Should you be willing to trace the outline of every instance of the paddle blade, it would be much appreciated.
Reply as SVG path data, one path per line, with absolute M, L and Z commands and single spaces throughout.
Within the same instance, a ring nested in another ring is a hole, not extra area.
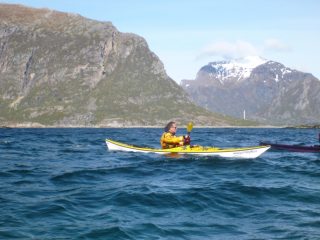
M 187 131 L 190 132 L 191 132 L 191 131 L 193 127 L 193 123 L 190 122 L 187 126 Z

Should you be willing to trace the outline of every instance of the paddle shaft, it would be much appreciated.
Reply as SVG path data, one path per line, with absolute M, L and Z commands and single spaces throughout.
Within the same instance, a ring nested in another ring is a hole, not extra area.
M 191 140 L 190 139 L 190 133 L 193 127 L 193 123 L 189 123 L 187 126 L 188 136 L 189 136 L 185 141 L 186 144 L 190 144 Z

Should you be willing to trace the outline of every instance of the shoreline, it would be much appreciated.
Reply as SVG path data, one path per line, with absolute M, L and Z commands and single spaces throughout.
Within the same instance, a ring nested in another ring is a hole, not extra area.
M 38 123 L 32 122 L 16 123 L 0 122 L 0 129 L 5 129 L 26 128 L 42 128 L 51 129 L 66 128 L 64 129 L 71 128 L 111 128 L 129 128 L 164 128 L 164 126 L 154 125 L 150 126 L 142 125 L 131 125 L 124 126 L 119 124 L 113 125 L 113 124 L 83 125 L 45 125 Z M 311 125 L 291 126 L 274 126 L 270 125 L 250 126 L 232 126 L 228 125 L 222 126 L 204 126 L 198 125 L 198 126 L 195 124 L 194 128 L 222 128 L 226 129 L 245 128 L 251 128 L 264 129 L 269 128 L 292 129 L 320 129 L 320 125 Z M 178 128 L 186 128 L 186 125 L 182 125 Z
M 159 125 L 153 126 L 138 125 L 130 126 L 110 126 L 102 125 L 104 126 L 98 125 L 93 125 L 89 126 L 85 125 L 61 125 L 51 126 L 39 124 L 5 124 L 7 125 L 0 124 L 0 129 L 13 129 L 22 128 L 20 129 L 26 128 L 24 129 L 30 128 L 34 128 L 41 129 L 39 128 L 48 129 L 55 129 L 62 128 L 66 129 L 77 128 L 104 128 L 108 129 L 125 128 L 164 128 L 164 126 L 157 126 Z M 222 128 L 226 129 L 243 128 L 283 128 L 285 127 L 276 126 L 266 125 L 264 126 L 195 126 L 193 127 L 194 129 L 199 128 L 199 129 L 206 128 Z M 184 128 L 188 127 L 183 125 L 179 127 L 177 128 Z

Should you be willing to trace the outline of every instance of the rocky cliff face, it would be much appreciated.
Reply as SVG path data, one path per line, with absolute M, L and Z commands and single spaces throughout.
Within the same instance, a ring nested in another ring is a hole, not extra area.
M 251 57 L 251 58 L 232 61 L 230 62 L 220 62 L 210 63 L 202 68 L 197 75 L 196 80 L 190 80 L 182 81 L 181 85 L 199 105 L 212 111 L 241 118 L 245 109 L 247 118 L 261 121 L 268 124 L 298 124 L 319 123 L 320 120 L 316 121 L 319 115 L 319 108 L 315 101 L 320 98 L 320 93 L 313 92 L 314 100 L 308 99 L 311 96 L 304 91 L 298 91 L 299 88 L 303 89 L 303 85 L 312 83 L 314 87 L 320 86 L 320 82 L 310 74 L 297 71 L 286 67 L 279 63 L 271 61 L 267 61 L 258 57 Z M 307 102 L 299 112 L 290 111 L 290 115 L 285 109 L 289 108 L 289 104 L 296 106 L 300 105 L 299 101 Z M 295 89 L 299 92 L 295 92 L 297 99 L 289 95 L 292 94 L 291 88 Z M 293 120 L 289 119 L 292 114 L 302 116 Z M 311 113 L 308 109 L 312 109 Z
M 320 120 L 320 84 L 318 80 L 309 74 L 307 77 L 297 81 L 290 85 L 286 88 L 281 88 L 280 92 L 270 101 L 267 104 L 250 116 L 250 119 L 253 119 L 264 122 L 269 122 L 276 125 L 295 125 L 304 124 L 314 125 L 319 124 Z
M 155 54 L 149 50 L 147 43 L 144 39 L 134 34 L 121 33 L 109 22 L 101 22 L 88 19 L 76 14 L 60 12 L 48 9 L 39 9 L 18 5 L 0 3 L 0 121 L 5 124 L 12 123 L 21 123 L 38 124 L 54 126 L 125 126 L 162 125 L 170 120 L 174 120 L 181 124 L 192 120 L 201 125 L 229 125 L 254 124 L 211 112 L 196 106 L 187 93 L 171 79 L 166 74 L 163 64 Z

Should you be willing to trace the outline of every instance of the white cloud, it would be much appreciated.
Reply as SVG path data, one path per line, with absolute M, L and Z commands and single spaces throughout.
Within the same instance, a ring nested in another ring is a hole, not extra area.
M 268 39 L 265 41 L 263 46 L 255 46 L 249 42 L 244 41 L 240 39 L 235 42 L 237 43 L 231 43 L 222 39 L 218 39 L 211 44 L 204 47 L 197 59 L 203 59 L 209 57 L 216 56 L 221 57 L 228 60 L 239 58 L 244 58 L 244 57 L 257 55 L 262 56 L 266 52 L 270 51 L 281 52 L 287 52 L 292 50 L 291 45 L 283 44 L 280 40 L 276 39 Z
M 292 51 L 292 46 L 290 45 L 284 44 L 277 39 L 269 39 L 265 41 L 265 44 L 268 50 L 275 51 L 281 51 L 279 52 L 286 51 Z
M 261 55 L 263 52 L 263 47 L 255 46 L 248 42 L 238 39 L 235 44 L 228 42 L 224 40 L 217 41 L 209 45 L 208 45 L 203 49 L 198 57 L 198 59 L 200 59 L 212 56 L 220 56 L 228 60 L 237 58 L 241 58 L 254 55 Z

